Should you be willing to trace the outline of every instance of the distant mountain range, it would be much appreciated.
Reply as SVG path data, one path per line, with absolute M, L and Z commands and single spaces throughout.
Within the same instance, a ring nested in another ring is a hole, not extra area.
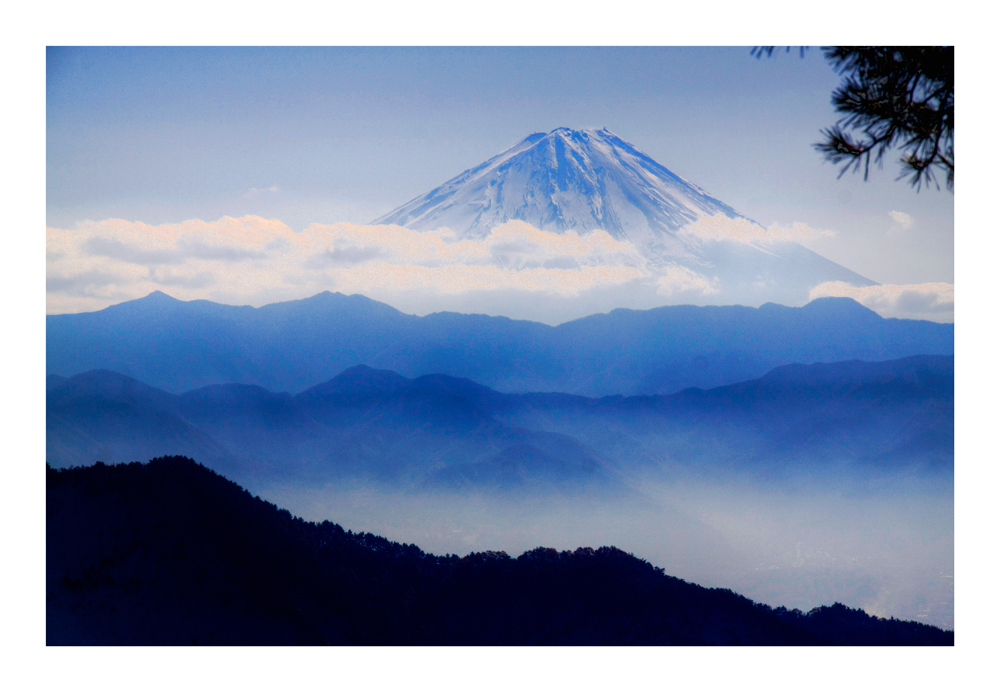
M 169 392 L 180 393 L 211 384 L 242 383 L 277 391 L 300 392 L 357 365 L 389 370 L 411 378 L 434 373 L 466 378 L 503 392 L 555 391 L 589 396 L 670 394 L 691 387 L 710 388 L 758 378 L 784 364 L 854 360 L 881 361 L 916 355 L 953 355 L 954 327 L 950 324 L 884 318 L 848 298 L 823 298 L 796 309 L 768 303 L 759 308 L 674 306 L 638 311 L 619 309 L 554 326 L 481 315 L 437 313 L 418 318 L 364 297 L 325 292 L 307 299 L 257 307 L 225 305 L 202 300 L 183 302 L 157 291 L 144 298 L 119 304 L 97 312 L 46 316 L 46 369 L 49 374 L 68 376 L 96 369 L 113 370 Z
M 589 398 L 564 394 L 504 394 L 465 379 L 436 374 L 409 379 L 393 372 L 358 366 L 299 394 L 274 393 L 253 385 L 213 385 L 176 396 L 111 371 L 93 371 L 68 378 L 49 375 L 47 398 L 47 460 L 55 467 L 138 460 L 176 453 L 193 457 L 235 479 L 271 479 L 307 487 L 350 477 L 410 490 L 478 492 L 497 494 L 629 496 L 633 480 L 650 470 L 778 480 L 825 472 L 862 477 L 905 472 L 951 476 L 953 461 L 954 374 L 952 357 L 921 356 L 880 363 L 851 362 L 781 366 L 760 379 L 708 390 L 691 389 L 667 396 Z
M 683 266 L 711 280 L 728 301 L 754 305 L 768 300 L 796 305 L 807 298 L 810 289 L 825 281 L 842 281 L 861 287 L 876 283 L 792 241 L 776 242 L 763 228 L 696 185 L 679 176 L 609 130 L 577 130 L 561 127 L 547 133 L 533 133 L 517 144 L 372 222 L 376 224 L 395 224 L 422 232 L 447 227 L 462 237 L 481 238 L 506 221 L 521 220 L 547 232 L 587 232 L 599 229 L 634 246 L 656 272 L 671 266 Z M 757 240 L 709 239 L 683 232 L 687 225 L 709 216 L 738 220 L 759 231 Z
M 954 645 L 954 633 L 919 623 L 876 618 L 838 604 L 803 612 L 757 604 L 726 589 L 707 589 L 667 575 L 646 562 L 614 548 L 581 548 L 572 552 L 538 548 L 515 558 L 496 552 L 438 556 L 367 533 L 351 533 L 329 522 L 307 524 L 188 459 L 171 458 L 124 465 L 47 471 L 46 562 L 46 644 L 51 645 L 764 645 Z

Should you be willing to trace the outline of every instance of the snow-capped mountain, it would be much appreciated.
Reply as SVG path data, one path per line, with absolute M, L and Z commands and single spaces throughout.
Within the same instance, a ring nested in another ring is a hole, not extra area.
M 668 169 L 605 128 L 600 130 L 574 130 L 562 127 L 547 133 L 533 133 L 516 145 L 372 222 L 376 224 L 393 224 L 424 232 L 447 227 L 463 238 L 484 238 L 496 227 L 513 220 L 523 221 L 543 231 L 584 233 L 600 229 L 636 248 L 647 271 L 656 279 L 659 295 L 700 293 L 699 302 L 758 304 L 769 301 L 793 305 L 806 303 L 812 288 L 827 281 L 841 281 L 858 286 L 876 285 L 871 281 L 794 242 L 778 240 L 755 222 Z M 692 231 L 691 225 L 705 218 L 711 228 Z
M 548 134 L 535 132 L 514 146 L 373 222 L 377 224 L 395 224 L 415 230 L 432 230 L 445 226 L 464 235 L 479 236 L 510 220 L 522 220 L 545 231 L 585 231 L 603 229 L 616 238 L 640 245 L 653 238 L 672 234 L 701 217 L 722 214 L 731 218 L 741 217 L 735 210 L 671 171 L 606 129 L 578 131 L 559 127 Z

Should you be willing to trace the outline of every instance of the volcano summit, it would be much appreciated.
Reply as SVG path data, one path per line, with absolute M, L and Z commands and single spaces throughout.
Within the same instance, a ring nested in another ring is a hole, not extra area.
M 814 286 L 827 281 L 842 281 L 860 287 L 875 283 L 791 241 L 771 237 L 763 227 L 660 164 L 607 129 L 580 131 L 560 127 L 548 133 L 534 133 L 514 146 L 376 220 L 373 224 L 394 224 L 422 232 L 447 227 L 463 238 L 483 238 L 499 225 L 516 220 L 553 233 L 605 231 L 617 240 L 630 242 L 648 262 L 648 269 L 662 278 L 683 275 L 683 282 L 718 302 L 803 304 Z
M 606 129 L 577 131 L 559 127 L 549 133 L 533 133 L 513 147 L 373 222 L 400 225 L 416 230 L 432 230 L 445 225 L 464 234 L 481 235 L 509 220 L 523 220 L 545 231 L 589 231 L 602 228 L 618 240 L 628 239 L 635 243 L 648 236 L 671 235 L 701 217 L 722 214 L 730 218 L 744 218 L 733 209 L 672 172 Z

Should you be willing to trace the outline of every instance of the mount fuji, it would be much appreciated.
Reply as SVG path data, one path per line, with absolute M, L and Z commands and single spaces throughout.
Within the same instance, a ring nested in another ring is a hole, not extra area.
M 461 238 L 484 238 L 496 227 L 511 221 L 523 221 L 543 231 L 554 233 L 605 231 L 618 241 L 628 241 L 645 260 L 650 274 L 660 278 L 659 286 L 669 286 L 662 277 L 683 277 L 680 289 L 701 291 L 700 302 L 758 304 L 770 301 L 793 305 L 807 302 L 811 288 L 828 281 L 842 281 L 859 287 L 878 284 L 794 242 L 770 237 L 764 228 L 696 185 L 679 176 L 609 130 L 574 130 L 562 127 L 547 133 L 533 133 L 511 148 L 470 169 L 372 222 L 376 224 L 393 224 L 423 232 L 447 227 Z M 691 225 L 706 218 L 729 229 L 719 233 L 692 231 Z
M 494 227 L 511 220 L 523 220 L 542 230 L 559 232 L 603 229 L 617 239 L 639 242 L 644 236 L 672 234 L 701 217 L 720 213 L 730 218 L 745 218 L 700 188 L 675 174 L 606 129 L 578 131 L 560 127 L 550 133 L 534 133 L 512 147 L 373 222 L 377 224 L 395 224 L 415 230 L 432 230 L 444 226 L 468 235 L 485 235 Z

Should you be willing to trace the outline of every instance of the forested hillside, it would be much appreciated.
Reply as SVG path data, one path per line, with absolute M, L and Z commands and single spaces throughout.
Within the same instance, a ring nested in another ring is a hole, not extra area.
M 523 645 L 534 644 L 952 645 L 953 633 L 917 623 L 878 619 L 837 604 L 803 613 L 759 605 L 726 589 L 706 589 L 669 576 L 647 562 L 611 547 L 560 552 L 542 547 L 513 558 L 503 553 L 437 556 L 372 535 L 347 532 L 333 523 L 310 524 L 258 498 L 188 458 L 176 457 L 137 463 L 47 471 L 47 644 L 363 644 L 386 645 L 443 644 Z

